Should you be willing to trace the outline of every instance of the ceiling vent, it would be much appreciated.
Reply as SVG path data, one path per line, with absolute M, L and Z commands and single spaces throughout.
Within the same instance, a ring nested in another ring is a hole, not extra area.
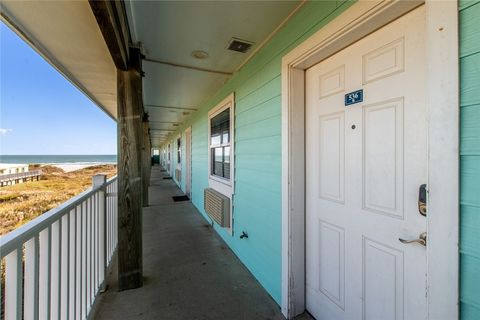
M 254 43 L 248 41 L 235 38 L 232 38 L 227 47 L 227 49 L 238 52 L 245 53 L 251 48 Z

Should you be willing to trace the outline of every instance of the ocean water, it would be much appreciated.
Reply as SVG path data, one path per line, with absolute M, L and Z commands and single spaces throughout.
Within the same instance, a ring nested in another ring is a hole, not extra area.
M 73 163 L 77 164 L 102 163 L 117 163 L 117 155 L 0 155 L 0 163 L 30 164 L 53 164 L 51 163 L 60 164 L 64 164 Z

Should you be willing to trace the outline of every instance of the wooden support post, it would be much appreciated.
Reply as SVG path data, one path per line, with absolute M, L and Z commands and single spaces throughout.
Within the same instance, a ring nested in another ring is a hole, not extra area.
M 118 125 L 118 150 L 119 154 L 118 173 L 118 280 L 119 290 L 124 290 L 136 288 L 143 286 L 142 245 L 142 194 L 143 190 L 142 181 L 142 156 L 143 134 L 142 124 L 143 114 L 142 89 L 142 75 L 140 50 L 136 48 L 130 48 L 130 61 L 128 70 L 124 71 L 117 69 L 117 89 L 118 111 L 117 121 Z
M 144 188 L 143 197 L 143 204 L 145 207 L 148 206 L 149 200 L 148 194 L 148 190 L 150 183 L 150 171 L 149 169 L 151 165 L 151 154 L 149 140 L 149 129 L 148 114 L 144 114 L 143 123 L 143 161 L 142 165 L 143 165 L 142 171 L 143 179 L 143 190 Z

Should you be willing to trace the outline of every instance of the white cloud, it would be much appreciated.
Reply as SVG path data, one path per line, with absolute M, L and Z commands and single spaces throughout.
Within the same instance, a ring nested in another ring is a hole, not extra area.
M 13 129 L 0 128 L 0 135 L 6 135 L 8 133 L 13 131 Z

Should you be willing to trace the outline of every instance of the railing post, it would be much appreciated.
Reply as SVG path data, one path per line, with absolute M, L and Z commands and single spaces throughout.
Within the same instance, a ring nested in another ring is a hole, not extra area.
M 102 174 L 96 174 L 92 179 L 93 188 L 101 186 L 101 189 L 99 189 L 99 203 L 100 221 L 99 230 L 101 230 L 102 234 L 100 238 L 99 249 L 99 260 L 101 264 L 99 269 L 100 273 L 99 278 L 101 284 L 100 289 L 101 292 L 105 291 L 106 285 L 107 265 L 108 267 L 107 260 L 106 248 L 107 242 L 107 224 L 106 187 L 106 175 Z

